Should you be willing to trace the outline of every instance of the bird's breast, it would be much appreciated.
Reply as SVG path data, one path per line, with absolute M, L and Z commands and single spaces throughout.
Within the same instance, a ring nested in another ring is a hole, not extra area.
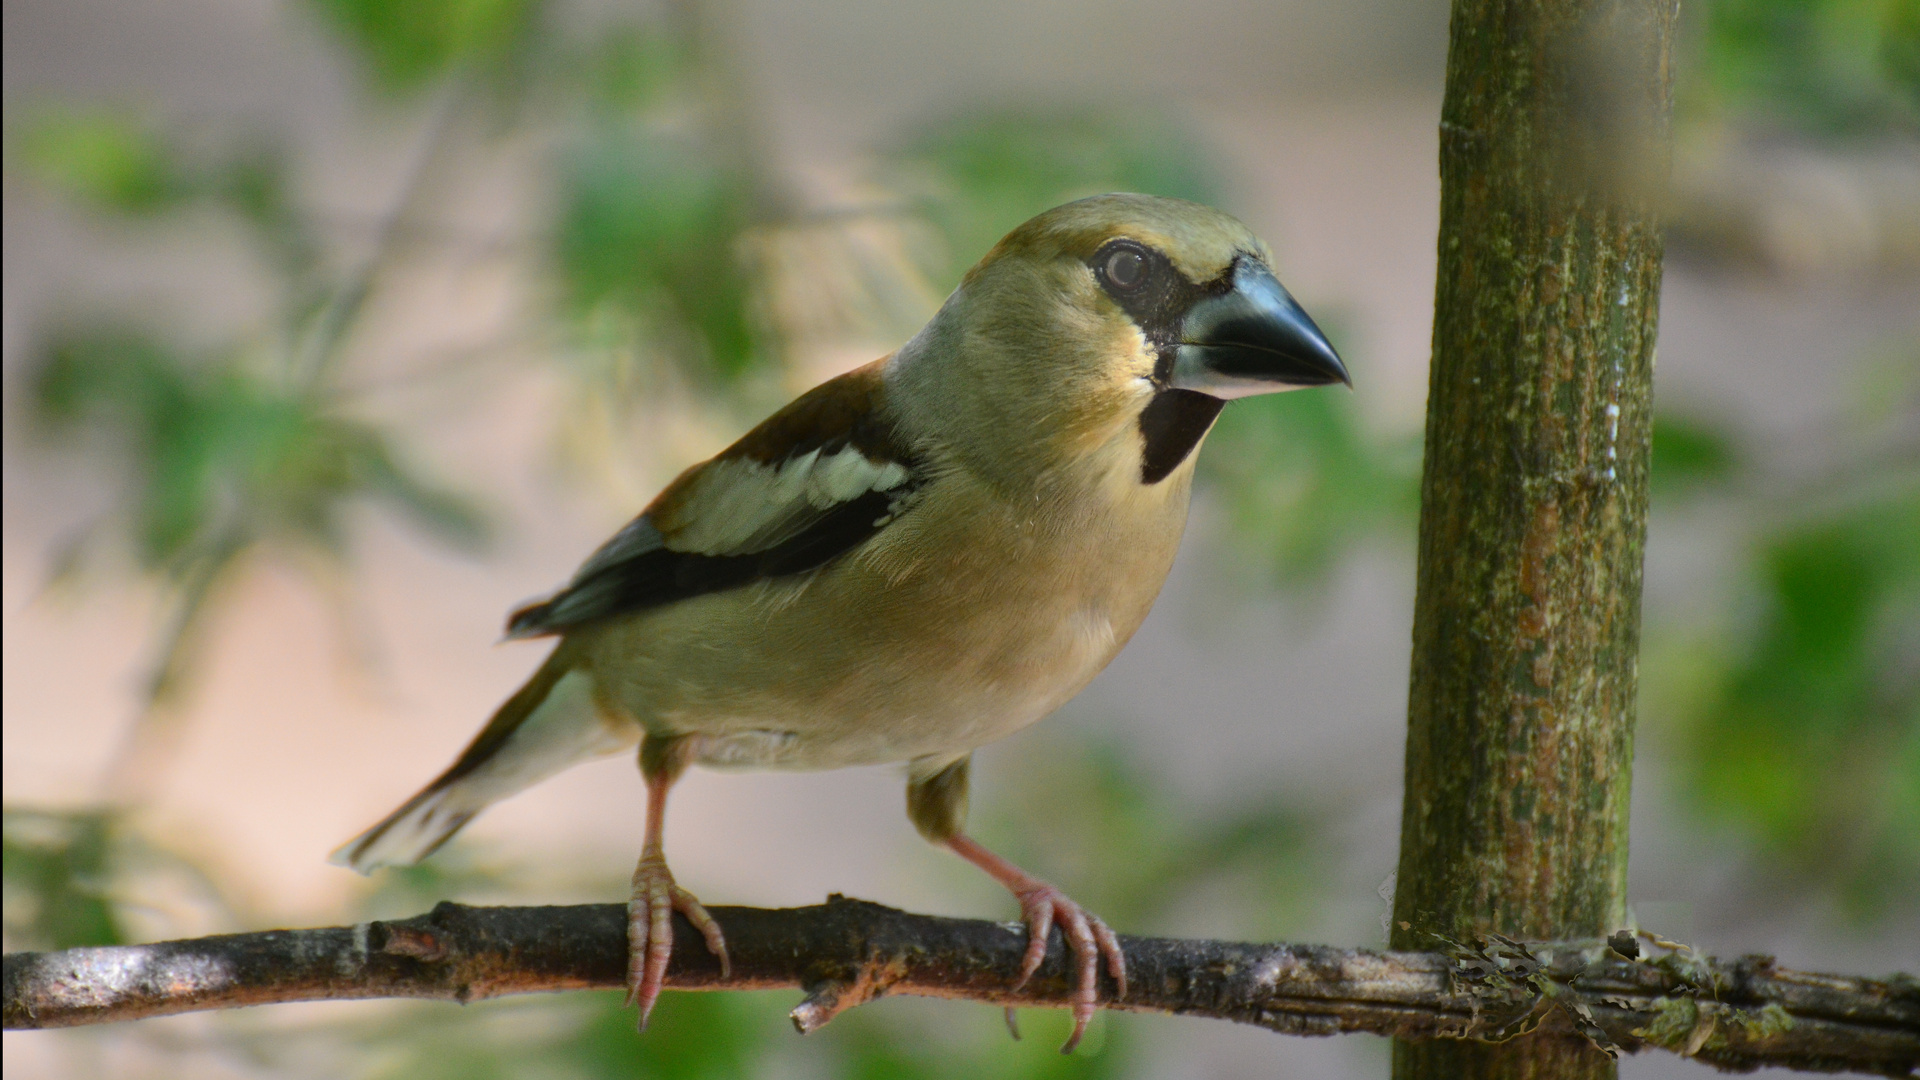
M 1117 504 L 1099 488 L 1034 500 L 1005 498 L 961 473 L 931 482 L 912 509 L 863 547 L 812 573 L 685 601 L 608 628 L 594 646 L 596 674 L 650 731 L 704 736 L 703 764 L 738 767 L 825 768 L 962 753 L 1021 729 L 1060 707 L 1106 666 L 1144 619 L 1171 565 L 1186 516 L 1186 477 L 1155 491 L 1135 482 Z

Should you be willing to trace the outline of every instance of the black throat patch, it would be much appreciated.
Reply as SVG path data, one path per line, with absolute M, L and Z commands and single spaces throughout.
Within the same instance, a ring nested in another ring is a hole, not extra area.
M 1143 411 L 1138 421 L 1143 440 L 1141 479 L 1143 484 L 1152 485 L 1161 482 L 1188 457 L 1210 428 L 1225 404 L 1224 400 L 1194 391 L 1178 389 L 1165 389 L 1156 394 Z
M 1104 290 L 1122 307 L 1157 353 L 1153 382 L 1160 388 L 1137 421 L 1143 438 L 1141 482 L 1148 485 L 1159 483 L 1186 460 L 1216 419 L 1225 402 L 1208 394 L 1165 387 L 1179 344 L 1180 327 L 1192 306 L 1205 298 L 1232 290 L 1233 264 L 1213 282 L 1195 283 L 1179 272 L 1164 255 L 1147 246 L 1123 239 L 1104 245 L 1088 263 Z M 1139 250 L 1149 267 L 1145 281 L 1136 290 L 1117 288 L 1101 270 L 1106 257 L 1117 245 Z

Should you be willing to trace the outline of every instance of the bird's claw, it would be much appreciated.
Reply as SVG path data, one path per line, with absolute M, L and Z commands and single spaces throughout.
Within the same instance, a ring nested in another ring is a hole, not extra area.
M 1072 1033 L 1061 1051 L 1068 1054 L 1078 1045 L 1096 1009 L 1099 962 L 1103 956 L 1116 985 L 1117 997 L 1128 993 L 1125 960 L 1116 936 L 1105 923 L 1051 885 L 1041 884 L 1017 893 L 1030 938 L 1015 991 L 1024 987 L 1044 960 L 1051 930 L 1056 923 L 1060 926 L 1077 966 L 1076 988 L 1070 1001 L 1074 1025 Z
M 634 874 L 628 910 L 628 938 L 627 1005 L 639 1005 L 638 1029 L 644 1031 L 655 1003 L 663 987 L 673 945 L 672 914 L 680 911 L 703 935 L 709 950 L 719 959 L 723 976 L 730 975 L 730 961 L 720 926 L 693 895 L 676 884 L 661 854 L 650 852 L 644 856 Z

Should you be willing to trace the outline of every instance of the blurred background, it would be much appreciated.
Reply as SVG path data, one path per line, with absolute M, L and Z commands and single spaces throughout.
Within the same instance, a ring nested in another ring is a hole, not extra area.
M 1280 274 L 1350 360 L 1357 388 L 1235 402 L 1204 449 L 1192 529 L 1159 607 L 1114 666 L 1057 717 L 979 755 L 973 817 L 981 835 L 1130 932 L 1382 945 L 1397 843 L 1418 465 L 1437 228 L 1436 131 L 1448 19 L 1443 2 L 1214 0 L 908 5 L 872 0 L 602 0 L 14 0 L 4 6 L 4 947 L 43 948 L 407 915 L 434 903 L 620 901 L 641 835 L 641 788 L 630 760 L 584 766 L 496 808 L 423 867 L 362 880 L 323 858 L 438 772 L 543 655 L 540 643 L 495 647 L 507 608 L 552 587 L 672 476 L 816 381 L 893 349 L 1004 230 L 1067 197 L 1119 188 L 1196 198 L 1240 214 L 1275 247 Z M 1868 974 L 1920 970 L 1920 5 L 1911 0 L 1702 0 L 1682 8 L 1674 200 L 1663 309 L 1630 894 L 1638 924 L 1724 955 L 1763 950 L 1794 967 Z M 799 994 L 667 994 L 645 1038 L 613 992 L 475 1004 L 329 1003 L 4 1037 L 10 1077 L 1384 1077 L 1381 1039 L 1298 1040 L 1209 1021 L 1103 1014 L 1077 1056 L 1060 1058 L 1064 1016 L 1032 1011 L 1016 1044 L 987 1005 L 886 999 L 802 1040 L 783 1019 Z M 668 846 L 678 877 L 710 904 L 797 905 L 842 892 L 930 913 L 1011 918 L 1011 901 L 984 876 L 922 843 L 905 820 L 898 769 L 811 775 L 695 773 L 676 790 Z M 1623 1077 L 1701 1077 L 1706 1069 L 1656 1055 L 1622 1062 Z

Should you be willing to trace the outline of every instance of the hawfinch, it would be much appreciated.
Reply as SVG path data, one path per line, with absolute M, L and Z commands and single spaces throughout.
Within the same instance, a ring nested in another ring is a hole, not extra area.
M 1021 982 L 1037 970 L 1057 922 L 1078 965 L 1071 1050 L 1094 1012 L 1100 958 L 1125 996 L 1125 961 L 1111 930 L 1055 888 L 982 847 L 965 832 L 970 752 L 1053 713 L 1104 668 L 1141 624 L 1167 576 L 1186 522 L 1196 450 L 1228 398 L 1351 380 L 1331 345 L 1273 275 L 1270 250 L 1238 221 L 1207 207 L 1165 198 L 1113 193 L 1057 206 L 1013 230 L 973 268 L 928 324 L 894 354 L 819 385 L 674 482 L 581 565 L 564 589 L 509 616 L 508 637 L 557 637 L 552 654 L 442 775 L 384 820 L 337 851 L 333 860 L 361 871 L 423 859 L 486 806 L 585 759 L 635 748 L 648 794 L 645 842 L 629 900 L 629 987 L 643 1026 L 666 976 L 676 910 L 698 928 L 724 968 L 728 958 L 721 928 L 670 873 L 661 846 L 668 790 L 688 766 L 809 770 L 905 762 L 907 814 L 923 835 L 990 873 L 1019 899 L 1029 936 Z

